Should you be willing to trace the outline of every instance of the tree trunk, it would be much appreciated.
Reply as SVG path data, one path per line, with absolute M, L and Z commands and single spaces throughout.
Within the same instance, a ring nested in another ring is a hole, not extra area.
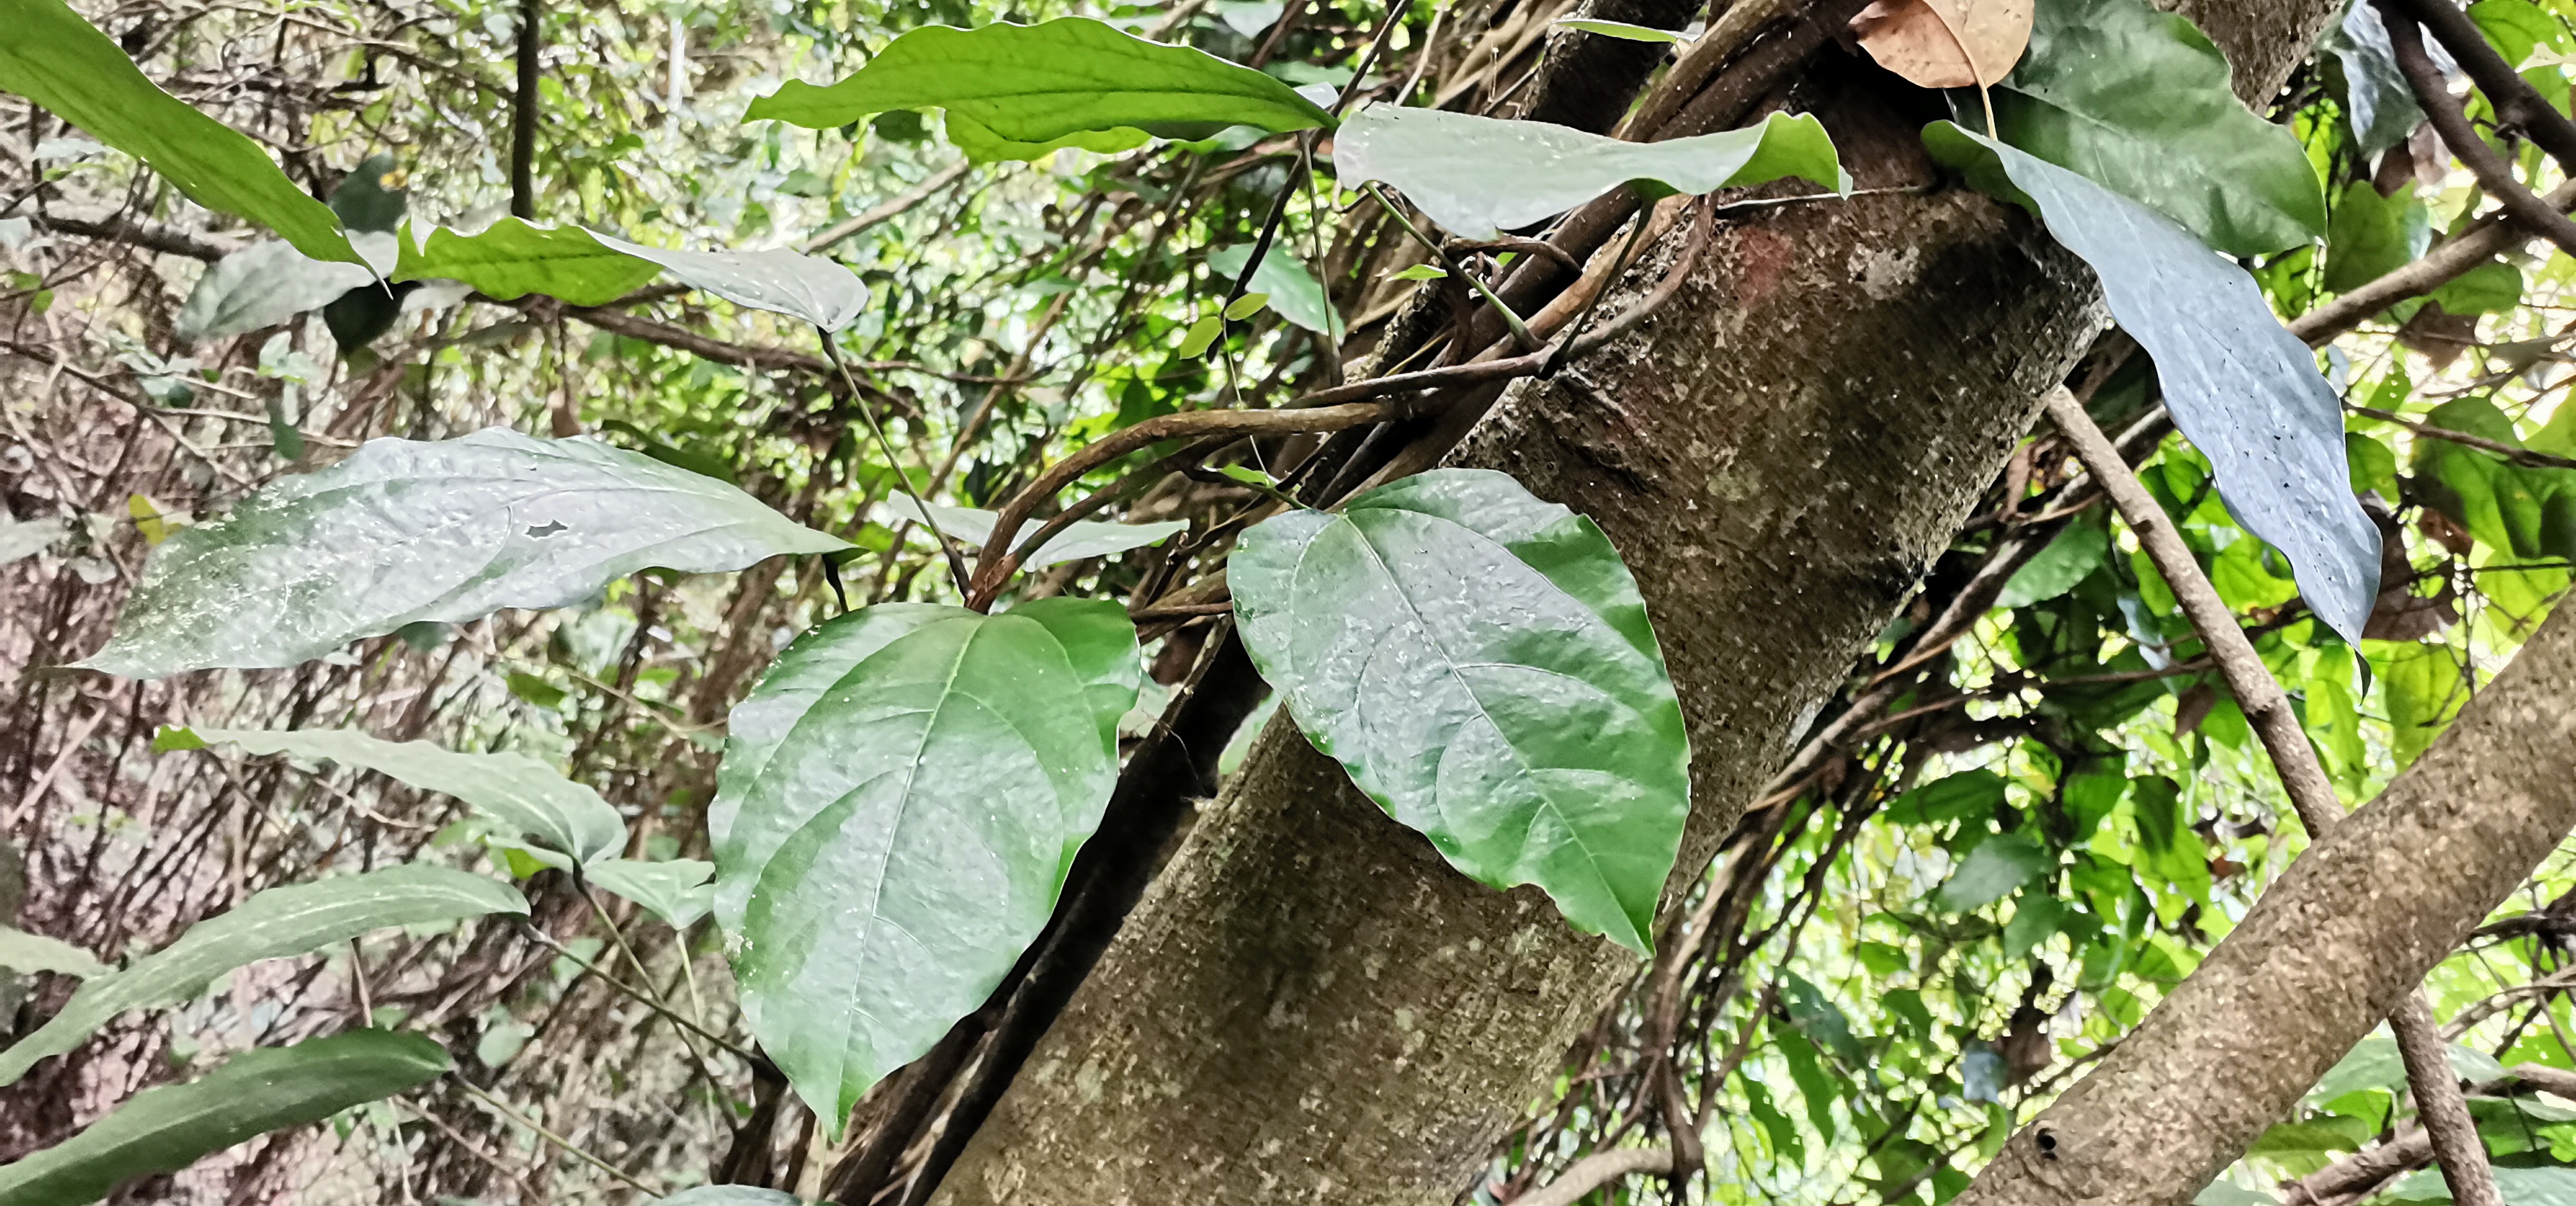
M 2186 1203 L 2317 1081 L 2546 857 L 2576 824 L 2576 609 L 2561 608 L 2428 752 L 2374 801 L 2300 856 L 2210 957 L 2092 1072 L 2012 1139 L 1954 1206 L 2127 1206 Z
M 1690 721 L 1695 805 L 1667 901 L 1692 881 L 1858 654 L 1905 600 L 2032 420 L 2041 391 L 2058 381 L 2102 324 L 2091 277 L 2020 212 L 1959 189 L 1784 207 L 1719 229 L 1678 298 L 1637 331 L 1547 382 L 1518 382 L 1452 460 L 1510 471 L 1535 492 L 1595 518 L 1623 551 L 1644 592 Z M 1449 1206 L 1573 1039 L 1623 987 L 1637 961 L 1602 939 L 1575 935 L 1534 888 L 1498 893 L 1466 879 L 1364 797 L 1281 717 L 1265 731 L 1242 771 L 1208 810 L 942 1185 L 939 1203 L 1414 1203 Z M 1887 79 L 1830 49 L 1790 105 L 1819 112 L 1865 188 L 1935 180 L 1915 138 L 1924 119 L 1877 95 Z M 2234 9 L 2208 23 L 2260 97 L 2274 87 L 2332 0 L 2276 0 Z M 1652 284 L 1675 252 L 1678 231 L 1631 278 L 1630 293 Z

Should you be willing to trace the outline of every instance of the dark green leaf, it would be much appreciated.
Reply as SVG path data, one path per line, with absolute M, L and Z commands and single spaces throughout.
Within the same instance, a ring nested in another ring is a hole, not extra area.
M 2449 314 L 2462 315 L 2508 312 L 2520 304 L 2524 286 L 2523 274 L 2515 265 L 2498 260 L 2481 264 L 2433 291 L 2428 298 Z
M 2345 461 L 2341 399 L 2317 371 L 2309 348 L 2280 326 L 2250 277 L 2156 213 L 2081 176 L 1944 122 L 1927 127 L 1923 137 L 1937 159 L 1963 169 L 1982 190 L 2023 204 L 2041 217 L 2055 236 L 2095 268 L 2113 316 L 2152 356 L 2165 397 L 2185 435 L 2212 463 L 2221 493 L 2244 526 L 2288 555 L 2310 608 L 2348 640 L 2357 641 L 2377 591 L 2380 535 L 2354 498 Z
M 847 542 L 797 525 L 733 487 L 588 438 L 543 441 L 494 427 L 450 442 L 375 439 L 329 470 L 277 479 L 217 521 L 179 530 L 156 549 L 110 643 L 81 665 L 110 673 L 147 678 L 203 667 L 285 667 L 418 621 L 465 622 L 504 608 L 553 608 L 591 597 L 617 578 L 654 566 L 686 572 L 727 572 L 779 554 L 837 552 Z
M 2295 135 L 2248 110 L 2230 88 L 2230 67 L 2214 43 L 2182 17 L 2159 12 L 2143 0 L 2054 0 L 2038 5 L 2028 54 L 1992 96 L 2002 142 L 2150 206 L 2225 253 L 2250 256 L 2296 247 L 2326 233 L 2322 185 Z
M 263 890 L 224 913 L 199 921 L 166 947 L 134 961 L 122 971 L 87 980 L 52 1020 L 0 1054 L 0 1085 L 13 1083 L 38 1061 L 72 1049 L 94 1031 L 126 1011 L 178 1003 L 198 991 L 214 977 L 260 960 L 303 955 L 379 928 L 505 913 L 526 914 L 526 902 L 514 889 L 493 880 L 444 867 L 424 865 L 399 865 L 371 872 Z
M 2027 833 L 2015 832 L 1995 836 L 1978 844 L 1934 895 L 1934 902 L 1944 909 L 1963 912 L 1999 900 L 2056 865 L 2056 855 Z
M 0 0 L 0 15 L 11 32 L 0 43 L 0 89 L 21 95 L 103 142 L 140 158 L 198 204 L 262 224 L 308 255 L 321 260 L 361 262 L 330 209 L 291 182 L 252 140 L 169 95 L 147 79 L 115 44 L 59 0 Z
M 2487 546 L 2522 557 L 2550 556 L 2547 505 L 2553 495 L 2576 486 L 2576 471 L 2529 468 L 2510 465 L 2493 455 L 2445 439 L 2418 439 L 2413 442 L 2412 466 L 2417 492 L 2427 504 L 2455 520 Z M 2427 424 L 2516 447 L 2523 446 L 2512 420 L 2486 398 L 2468 397 L 2445 402 L 2424 417 Z
M 1136 661 L 1132 628 L 1118 657 L 1100 635 L 1106 605 L 994 616 L 934 605 L 888 603 L 820 624 L 790 645 L 733 717 L 709 824 L 717 859 L 716 917 L 733 940 L 732 956 L 750 1028 L 816 1112 L 836 1120 L 878 1079 L 929 1049 L 956 1020 L 981 1004 L 1046 921 L 1074 853 L 1098 824 L 1117 773 L 1114 719 L 1134 703 L 1108 687 Z M 1075 633 L 1072 653 L 1057 632 Z
M 1630 574 L 1592 521 L 1537 499 L 1501 472 L 1442 469 L 1396 482 L 1355 499 L 1342 514 L 1290 511 L 1247 532 L 1230 561 L 1229 580 L 1247 649 L 1314 745 L 1340 760 L 1358 785 L 1399 821 L 1426 834 L 1454 867 L 1495 887 L 1539 884 L 1577 928 L 1647 951 L 1654 907 L 1673 861 L 1688 802 L 1688 747 L 1676 698 Z
M 179 1171 L 201 1158 L 271 1131 L 303 1125 L 431 1081 L 451 1068 L 445 1049 L 423 1036 L 375 1030 L 360 1030 L 285 1047 L 246 1051 L 195 1082 L 147 1089 L 63 1143 L 0 1168 L 0 1200 L 15 1206 L 78 1206 L 104 1198 L 121 1183 L 149 1175 Z
M 2107 531 L 2089 524 L 2071 524 L 2006 583 L 1994 606 L 2009 609 L 2060 597 L 2070 591 L 2104 562 L 2110 549 Z
M 2369 181 L 2354 181 L 2338 197 L 2329 223 L 2323 288 L 2331 292 L 2345 292 L 2369 282 L 2421 256 L 2431 241 L 2430 216 L 2408 188 L 2391 197 L 2383 197 Z
M 1334 165 L 1345 185 L 1376 179 L 1395 186 L 1436 223 L 1462 238 L 1485 238 L 1553 216 L 1631 182 L 1649 182 L 1690 195 L 1798 176 L 1829 189 L 1849 189 L 1830 136 L 1813 116 L 1775 113 L 1755 127 L 1650 143 L 1631 142 L 1546 123 L 1503 120 L 1440 110 L 1369 104 L 1347 119 L 1335 137 Z
M 232 744 L 252 755 L 283 754 L 309 761 L 325 760 L 386 774 L 411 786 L 452 797 L 505 823 L 514 834 L 530 836 L 549 848 L 586 862 L 622 847 L 627 836 L 622 816 L 590 787 L 568 780 L 552 766 L 517 752 L 472 754 L 450 751 L 427 741 L 389 742 L 352 730 L 241 731 L 206 728 L 165 730 L 155 741 L 156 750 L 188 749 L 216 743 Z
M 1971 821 L 1993 817 L 2005 801 L 2005 781 L 1992 770 L 1974 769 L 1953 774 L 1912 789 L 1889 804 L 1886 816 L 1890 823 L 1900 825 L 1936 825 L 1954 821 Z
M 398 230 L 406 214 L 408 195 L 396 182 L 401 175 L 396 157 L 389 153 L 378 153 L 367 158 L 341 181 L 330 196 L 329 207 L 350 232 L 374 232 L 390 234 Z
M 1188 47 L 1147 42 L 1089 18 L 1065 17 L 1034 26 L 996 24 L 968 31 L 931 25 L 899 36 L 857 73 L 826 87 L 791 81 L 751 104 L 745 120 L 777 119 L 812 128 L 835 128 L 883 111 L 937 107 L 947 110 L 951 139 L 976 160 L 1033 158 L 1068 138 L 1085 138 L 1094 150 L 1126 149 L 1167 127 L 1249 125 L 1279 133 L 1332 124 L 1330 114 L 1273 77 Z M 1183 138 L 1206 135 L 1174 129 Z
M 2060 930 L 2070 908 L 2063 900 L 2045 894 L 2025 893 L 2016 904 L 2014 917 L 2006 924 L 2002 937 L 2004 958 L 2009 961 L 2019 960 Z

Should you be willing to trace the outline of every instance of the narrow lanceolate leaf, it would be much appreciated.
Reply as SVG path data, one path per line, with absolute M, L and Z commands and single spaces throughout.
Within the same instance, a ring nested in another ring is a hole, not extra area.
M 59 0 L 0 0 L 0 88 L 28 99 L 108 145 L 136 156 L 199 204 L 264 225 L 314 259 L 360 262 L 331 210 L 292 183 L 255 142 L 167 94 L 145 77 L 117 45 Z
M 1105 134 L 1081 143 L 1097 151 L 1139 145 L 1150 135 L 1201 138 L 1233 124 L 1283 132 L 1330 125 L 1332 115 L 1271 76 L 1185 46 L 1151 43 L 1089 18 L 1065 17 L 1034 26 L 996 24 L 968 31 L 933 25 L 900 35 L 859 72 L 826 87 L 791 81 L 750 105 L 746 118 L 783 120 L 812 128 L 833 128 L 888 110 L 935 108 L 947 109 L 952 139 L 974 159 L 1028 158 L 1067 137 Z M 971 136 L 957 137 L 960 117 L 972 127 Z
M 582 871 L 591 884 L 638 904 L 674 928 L 685 929 L 710 912 L 714 889 L 708 882 L 714 871 L 713 864 L 698 860 L 648 862 L 620 859 L 605 859 L 587 865 Z
M 2222 53 L 2187 19 L 2157 11 L 2144 0 L 2055 0 L 2040 5 L 2027 56 L 1992 98 L 2002 141 L 2141 202 L 2179 223 L 2211 246 L 2233 255 L 2256 255 L 2293 247 L 2325 235 L 2326 213 L 2322 187 L 2296 135 L 2248 110 L 2230 88 L 2230 69 Z
M 319 1121 L 352 1107 L 390 1096 L 436 1079 L 451 1067 L 446 1051 L 428 1037 L 377 1030 L 360 1030 L 280 1048 L 261 1048 L 242 1053 L 197 1081 L 148 1089 L 61 1144 L 0 1167 L 0 1201 L 16 1206 L 81 1206 L 108 1196 L 119 1184 L 145 1176 L 178 1171 L 205 1157 L 268 1132 Z
M 1677 701 L 1633 580 L 1603 533 L 1588 520 L 1534 497 L 1503 473 L 1441 469 L 1363 494 L 1341 514 L 1294 511 L 1249 530 L 1229 562 L 1229 581 L 1248 650 L 1310 739 L 1399 821 L 1426 834 L 1454 867 L 1495 887 L 1538 884 L 1577 928 L 1647 952 L 1656 900 L 1674 861 L 1688 803 L 1688 746 Z
M 620 814 L 591 788 L 567 779 L 553 767 L 528 755 L 512 752 L 470 754 L 451 751 L 425 741 L 390 742 L 351 730 L 252 731 L 178 728 L 166 731 L 154 740 L 156 750 L 187 750 L 218 743 L 231 744 L 253 755 L 283 754 L 306 760 L 324 760 L 383 773 L 416 788 L 453 797 L 552 849 L 585 862 L 618 849 L 627 837 Z
M 1546 123 L 1510 121 L 1438 110 L 1371 104 L 1351 116 L 1336 134 L 1334 167 L 1346 184 L 1371 179 L 1394 185 L 1438 224 L 1461 237 L 1483 238 L 1540 221 L 1633 181 L 1693 194 L 1799 176 L 1832 190 L 1849 187 L 1829 135 L 1813 116 L 1776 113 L 1755 127 L 1651 143 L 1628 142 Z
M 268 889 L 255 894 L 231 910 L 196 923 L 167 947 L 134 961 L 125 970 L 87 980 L 52 1020 L 0 1054 L 0 1085 L 14 1083 L 39 1060 L 71 1050 L 93 1032 L 126 1011 L 175 1004 L 200 991 L 212 979 L 252 962 L 307 954 L 376 929 L 502 913 L 526 914 L 527 903 L 512 887 L 443 866 L 401 865 L 372 872 Z
M 2115 319 L 2149 354 L 2178 427 L 2212 463 L 2219 491 L 2248 530 L 2278 547 L 2290 560 L 2310 609 L 2356 644 L 2378 588 L 2380 535 L 2354 497 L 2345 453 L 2340 401 L 2303 343 L 2280 326 L 2253 279 L 2160 214 L 2083 176 L 1944 122 L 1926 128 L 1923 138 L 1935 157 L 1964 171 L 1981 190 L 2019 202 L 2039 216 L 2057 239 L 2094 268 Z
M 695 1187 L 672 1194 L 662 1199 L 663 1206 L 797 1206 L 802 1200 L 786 1192 L 752 1186 L 727 1184 Z
M 445 279 L 459 281 L 488 296 L 505 301 L 535 293 L 583 306 L 607 304 L 637 289 L 660 273 L 660 266 L 607 246 L 589 232 L 576 227 L 552 228 L 533 226 L 514 217 L 502 219 L 480 233 L 468 235 L 436 227 L 416 243 L 409 231 L 401 236 L 399 261 L 387 278 L 394 281 Z
M 592 236 L 607 247 L 662 267 L 673 279 L 743 306 L 787 315 L 827 330 L 838 330 L 857 317 L 869 301 L 868 289 L 854 273 L 831 260 L 786 249 L 710 252 L 654 248 L 602 235 Z
M 957 608 L 901 603 L 870 608 L 818 625 L 788 647 L 749 698 L 733 712 L 710 824 L 718 864 L 715 915 L 728 934 L 745 1013 L 754 1034 L 820 1116 L 839 1120 L 868 1086 L 931 1047 L 957 1019 L 979 1006 L 1045 923 L 1075 851 L 1097 826 L 1116 776 L 1114 716 L 1134 705 L 1135 635 L 1114 603 L 1073 602 L 988 616 Z
M 24 974 L 51 972 L 86 979 L 108 974 L 112 969 L 87 951 L 57 939 L 0 925 L 0 970 Z
M 282 478 L 259 491 L 223 519 L 180 530 L 156 549 L 107 646 L 81 665 L 110 673 L 147 678 L 204 667 L 284 667 L 422 620 L 461 624 L 503 608 L 553 608 L 591 597 L 616 578 L 653 567 L 695 573 L 738 569 L 774 555 L 837 551 L 847 542 L 800 526 L 725 483 L 588 438 L 543 441 L 495 427 L 452 441 L 373 440 L 329 470 Z
M 1072 524 L 1022 560 L 1022 569 L 1035 569 L 1065 562 L 1105 556 L 1155 543 L 1189 529 L 1188 521 L 1175 520 L 1133 524 L 1082 521 Z M 990 537 L 1000 516 L 993 511 L 929 503 L 926 512 L 944 535 L 967 546 L 980 548 Z M 909 498 L 896 495 L 883 504 L 899 521 L 921 522 L 924 511 Z M 1024 525 L 1016 538 L 1023 541 L 1037 530 L 1036 524 Z

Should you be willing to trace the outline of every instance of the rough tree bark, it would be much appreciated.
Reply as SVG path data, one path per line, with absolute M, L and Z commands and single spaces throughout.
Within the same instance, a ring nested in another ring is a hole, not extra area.
M 2100 1065 L 2010 1141 L 1955 1206 L 2170 1206 L 2188 1201 L 2303 1094 L 2481 921 L 2576 825 L 2576 612 L 2563 607 L 2420 760 L 2374 801 L 2300 856 L 2221 946 Z
M 1636 570 L 1691 722 L 1695 806 L 1671 888 L 1690 883 L 1862 646 L 1892 617 L 2102 320 L 2089 275 L 2019 212 L 1954 189 L 1786 208 L 1720 229 L 1679 298 L 1632 336 L 1550 381 L 1517 384 L 1453 459 L 1501 469 L 1603 524 Z M 1602 940 L 1574 935 L 1534 889 L 1495 893 L 1462 877 L 1366 799 L 1281 718 L 1266 730 L 1236 781 L 1207 811 L 940 1189 L 938 1203 L 1452 1203 L 1572 1038 L 1622 988 L 1635 960 Z M 1831 49 L 1790 100 L 1823 116 L 1864 187 L 1932 181 L 1903 92 Z M 2333 0 L 2183 5 L 2232 54 L 2242 95 L 2267 96 L 2325 18 Z M 1674 251 L 1669 241 L 1634 275 L 1650 283 Z

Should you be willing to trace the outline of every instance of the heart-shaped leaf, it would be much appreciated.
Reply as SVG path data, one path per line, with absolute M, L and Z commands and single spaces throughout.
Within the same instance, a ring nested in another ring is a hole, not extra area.
M 154 738 L 156 751 L 199 749 L 215 743 L 231 744 L 254 756 L 282 754 L 305 760 L 324 760 L 382 773 L 419 789 L 451 796 L 556 851 L 585 862 L 616 851 L 627 838 L 622 816 L 590 787 L 569 780 L 551 766 L 525 754 L 510 752 L 471 754 L 451 751 L 426 741 L 388 742 L 354 730 L 242 730 L 171 728 Z
M 654 566 L 691 573 L 735 570 L 777 554 L 836 552 L 847 542 L 797 525 L 730 485 L 588 438 L 541 440 L 494 427 L 450 442 L 375 439 L 332 468 L 273 481 L 221 519 L 180 530 L 156 549 L 107 646 L 81 665 L 110 673 L 149 678 L 202 667 L 284 667 L 420 621 L 462 623 L 504 608 L 547 608 L 588 599 L 617 578 Z
M 254 141 L 169 95 L 144 76 L 116 44 L 59 0 L 14 0 L 8 5 L 9 35 L 0 39 L 0 89 L 23 96 L 102 142 L 140 158 L 198 204 L 264 225 L 307 255 L 327 261 L 362 262 L 329 207 L 296 186 Z
M 1191 47 L 1147 42 L 1091 18 L 1065 17 L 1032 26 L 996 24 L 970 30 L 936 26 L 914 29 L 898 37 L 857 73 L 826 87 L 791 81 L 750 105 L 746 120 L 776 119 L 811 128 L 836 128 L 888 110 L 940 108 L 948 111 L 951 137 L 972 159 L 1031 159 L 1069 138 L 1084 137 L 1090 150 L 1114 150 L 1139 145 L 1151 134 L 1198 139 L 1232 124 L 1283 132 L 1330 125 L 1331 114 L 1264 72 L 1222 60 Z M 959 137 L 959 119 L 969 124 L 967 137 Z
M 1527 226 L 1632 182 L 1648 182 L 1690 195 L 1798 176 L 1832 189 L 1846 190 L 1850 182 L 1821 123 L 1811 116 L 1774 113 L 1756 127 L 1651 143 L 1628 142 L 1548 123 L 1503 120 L 1430 109 L 1371 104 L 1352 115 L 1335 135 L 1335 170 L 1346 183 L 1375 179 L 1393 185 L 1442 227 L 1464 238 L 1490 238 L 1500 230 Z
M 124 1182 L 155 1174 L 176 1172 L 207 1156 L 268 1132 L 319 1121 L 347 1109 L 430 1082 L 452 1067 L 445 1049 L 424 1036 L 365 1029 L 279 1048 L 246 1050 L 197 1081 L 146 1089 L 66 1141 L 0 1168 L 0 1200 L 21 1206 L 78 1206 L 104 1198 Z
M 0 1054 L 0 1086 L 16 1082 L 39 1060 L 68 1051 L 126 1010 L 151 1008 L 184 1001 L 217 976 L 254 962 L 307 954 L 376 929 L 502 913 L 526 914 L 528 905 L 516 890 L 493 880 L 437 865 L 399 865 L 370 872 L 272 888 L 254 894 L 231 910 L 197 922 L 165 948 L 135 960 L 124 970 L 86 980 L 54 1018 Z
M 2380 536 L 2351 489 L 2340 398 L 2319 373 L 2310 349 L 2281 326 L 2252 278 L 2154 210 L 2073 172 L 1945 122 L 1926 127 L 1923 140 L 1937 159 L 1963 170 L 1980 190 L 2020 203 L 2040 217 L 2059 241 L 2093 267 L 2115 319 L 2150 355 L 2176 424 L 2212 464 L 2219 490 L 2245 528 L 2287 554 L 2311 610 L 2356 644 L 2378 588 Z
M 1228 578 L 1247 649 L 1316 747 L 1341 761 L 1357 784 L 1399 821 L 1426 834 L 1454 867 L 1497 888 L 1537 883 L 1577 928 L 1647 952 L 1655 906 L 1674 861 L 1688 804 L 1688 745 L 1677 700 L 1631 575 L 1592 521 L 1534 497 L 1504 473 L 1443 469 L 1393 483 L 1356 498 L 1342 514 L 1292 511 L 1248 530 L 1229 562 Z
M 716 919 L 727 932 L 748 1025 L 800 1093 L 836 1130 L 858 1096 L 884 1075 L 928 1050 L 958 1018 L 980 1006 L 1049 917 L 1073 855 L 1097 826 L 1116 778 L 1115 720 L 1133 705 L 1138 662 L 1133 631 L 1116 603 L 1054 599 L 993 617 L 937 605 L 889 603 L 820 624 L 792 643 L 734 713 L 709 822 L 717 859 Z
M 2248 110 L 2231 89 L 2229 64 L 2213 43 L 2186 19 L 2158 11 L 2143 0 L 2055 0 L 2040 6 L 2028 54 L 1992 99 L 2002 141 L 2057 166 L 2067 168 L 2170 217 L 2219 251 L 2244 257 L 2302 245 L 2325 234 L 2326 213 L 2321 183 L 2296 135 Z

